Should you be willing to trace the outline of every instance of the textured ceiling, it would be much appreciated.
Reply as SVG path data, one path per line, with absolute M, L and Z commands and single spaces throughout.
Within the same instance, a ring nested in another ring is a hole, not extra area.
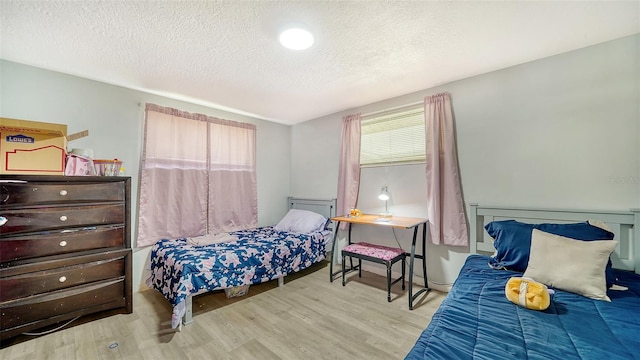
M 0 58 L 250 115 L 285 124 L 293 124 L 362 105 L 640 32 L 640 1 L 544 1 L 491 2 L 479 1 L 200 1 L 20 1 L 0 0 Z M 278 44 L 278 29 L 289 23 L 303 23 L 315 33 L 316 42 L 311 49 L 295 52 Z

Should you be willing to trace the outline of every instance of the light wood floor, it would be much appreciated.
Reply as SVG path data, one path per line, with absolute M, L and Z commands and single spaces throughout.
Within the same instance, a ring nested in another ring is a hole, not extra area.
M 382 276 L 365 272 L 360 280 L 355 272 L 349 274 L 346 286 L 342 287 L 340 279 L 329 283 L 328 264 L 325 262 L 286 278 L 284 287 L 278 289 L 276 281 L 249 287 L 249 295 L 228 300 L 222 291 L 197 296 L 193 298 L 194 322 L 176 333 L 170 326 L 171 306 L 158 292 L 151 290 L 134 294 L 134 314 L 119 314 L 89 322 L 79 321 L 62 330 L 23 341 L 24 337 L 17 338 L 0 350 L 0 358 L 4 360 L 23 359 L 217 359 L 225 360 L 266 359 L 403 359 L 427 324 L 446 294 L 434 291 L 421 296 L 412 311 L 408 310 L 407 290 L 402 291 L 399 283 L 393 286 L 392 303 L 387 303 L 385 280 Z

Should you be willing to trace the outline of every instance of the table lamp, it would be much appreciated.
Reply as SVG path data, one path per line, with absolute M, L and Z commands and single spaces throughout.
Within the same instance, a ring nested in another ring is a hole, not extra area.
M 379 221 L 390 221 L 391 214 L 388 211 L 388 201 L 390 197 L 389 190 L 388 192 L 388 188 L 385 184 L 381 189 L 378 196 L 378 199 L 385 201 L 385 211 L 378 220 Z

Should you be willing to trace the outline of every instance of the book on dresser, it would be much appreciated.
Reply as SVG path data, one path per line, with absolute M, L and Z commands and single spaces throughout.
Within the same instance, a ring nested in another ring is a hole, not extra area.
M 0 175 L 0 223 L 5 222 L 0 227 L 0 342 L 21 334 L 36 334 L 43 329 L 55 328 L 82 316 L 102 312 L 106 315 L 132 312 L 132 257 L 130 227 L 130 177 L 101 177 Z

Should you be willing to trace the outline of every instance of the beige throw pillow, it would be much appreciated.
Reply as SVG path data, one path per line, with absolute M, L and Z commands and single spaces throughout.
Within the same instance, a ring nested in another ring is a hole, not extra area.
M 581 241 L 548 233 L 535 229 L 532 233 L 530 255 L 527 268 L 523 276 L 528 277 L 552 287 L 599 300 L 610 301 L 606 293 L 605 268 L 610 255 L 617 244 L 617 241 L 607 240 Z

